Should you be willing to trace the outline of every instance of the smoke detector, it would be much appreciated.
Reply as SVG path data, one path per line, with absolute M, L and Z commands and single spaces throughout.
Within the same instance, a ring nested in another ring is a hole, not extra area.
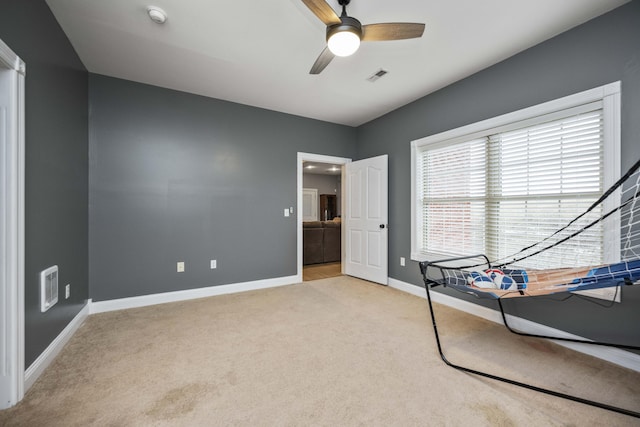
M 161 9 L 157 7 L 153 6 L 149 6 L 148 8 L 147 6 L 147 12 L 149 16 L 152 21 L 158 24 L 162 24 L 166 21 L 167 17 L 167 14 Z

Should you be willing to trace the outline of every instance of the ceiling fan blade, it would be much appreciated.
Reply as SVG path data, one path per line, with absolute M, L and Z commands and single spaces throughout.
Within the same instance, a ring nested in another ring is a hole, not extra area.
M 340 18 L 331 7 L 325 0 L 302 0 L 303 3 L 327 26 L 341 23 Z
M 325 48 L 318 57 L 310 70 L 309 74 L 318 74 L 323 71 L 335 56 L 326 46 Z
M 375 41 L 398 40 L 416 38 L 422 37 L 426 25 L 422 23 L 380 23 L 378 24 L 371 24 L 362 26 L 362 33 L 363 31 L 362 41 Z

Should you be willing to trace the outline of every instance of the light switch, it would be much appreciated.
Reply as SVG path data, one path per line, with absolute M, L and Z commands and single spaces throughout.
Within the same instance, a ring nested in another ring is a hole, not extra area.
M 177 272 L 184 272 L 185 270 L 185 263 L 183 262 L 177 262 Z
M 290 215 L 289 208 L 285 208 L 284 211 L 284 215 L 285 217 L 289 217 Z

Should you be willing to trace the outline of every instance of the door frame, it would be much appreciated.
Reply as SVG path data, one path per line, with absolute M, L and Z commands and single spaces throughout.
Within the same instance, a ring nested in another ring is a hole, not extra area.
M 2 262 L 4 271 L 0 272 L 0 291 L 7 297 L 5 303 L 0 305 L 0 317 L 4 330 L 0 331 L 0 336 L 4 335 L 6 346 L 0 354 L 0 366 L 4 363 L 7 380 L 0 383 L 0 394 L 4 397 L 0 403 L 0 409 L 8 408 L 18 403 L 24 397 L 24 328 L 24 302 L 25 240 L 24 236 L 25 206 L 25 82 L 26 67 L 25 63 L 0 39 L 0 68 L 3 72 L 1 77 L 9 88 L 6 100 L 7 109 L 5 113 L 7 134 L 0 136 L 6 140 L 0 147 L 3 152 L 1 157 L 4 162 L 1 182 L 4 187 L 0 199 L 0 216 L 1 226 L 6 234 L 2 240 Z
M 345 193 L 344 169 L 344 165 L 351 162 L 353 159 L 333 156 L 299 152 L 297 154 L 297 272 L 296 283 L 302 283 L 303 279 L 303 235 L 302 226 L 303 220 L 302 216 L 303 206 L 303 163 L 306 161 L 335 164 L 341 166 L 341 206 L 344 207 Z M 341 261 L 343 261 L 345 256 L 344 245 L 345 227 L 343 222 L 341 229 Z M 341 262 L 342 266 L 345 263 Z M 344 274 L 344 267 L 342 267 L 343 271 Z

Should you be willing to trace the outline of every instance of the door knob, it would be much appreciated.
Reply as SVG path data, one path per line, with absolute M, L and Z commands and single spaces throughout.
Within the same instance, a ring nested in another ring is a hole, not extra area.
M 380 224 L 379 227 L 380 229 L 384 229 L 385 228 L 385 224 Z

